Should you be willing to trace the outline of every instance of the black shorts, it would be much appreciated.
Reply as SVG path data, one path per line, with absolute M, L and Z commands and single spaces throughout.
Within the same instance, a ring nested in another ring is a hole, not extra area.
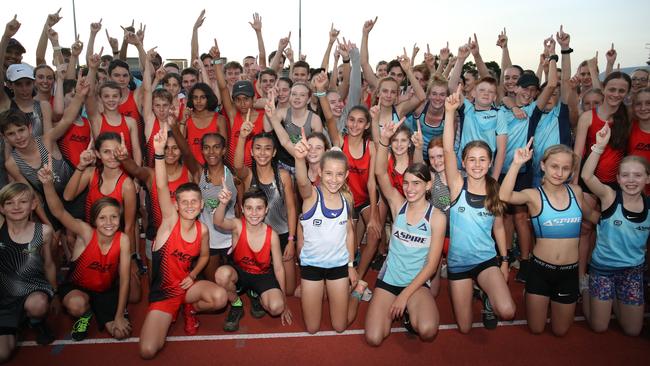
M 305 280 L 313 281 L 332 280 L 336 280 L 348 277 L 348 268 L 347 264 L 339 267 L 328 268 L 324 268 L 312 266 L 300 266 L 301 278 Z
M 286 247 L 287 247 L 288 243 L 289 232 L 282 234 L 278 234 L 279 240 L 279 242 L 281 246 L 281 252 L 283 255 Z M 294 241 L 295 243 L 295 238 Z
M 380 288 L 385 290 L 391 293 L 396 296 L 399 296 L 401 293 L 406 287 L 403 287 L 391 285 L 378 278 L 377 278 L 375 286 L 376 288 Z M 430 288 L 425 282 L 422 287 Z
M 237 273 L 238 278 L 237 285 L 238 292 L 245 290 L 252 290 L 260 295 L 266 291 L 274 288 L 281 289 L 273 271 L 263 274 L 252 274 L 244 271 L 237 266 L 233 266 Z
M 25 296 L 6 296 L 0 299 L 0 335 L 16 335 L 19 328 L 25 319 L 26 315 L 24 304 L 26 300 L 31 294 L 31 293 Z M 37 290 L 36 292 L 41 292 Z M 44 291 L 43 293 L 47 295 Z
M 358 220 L 361 216 L 362 211 L 369 207 L 370 206 L 370 202 L 368 201 L 366 201 L 356 206 L 354 206 L 353 215 L 353 219 Z
M 59 295 L 62 301 L 67 294 L 74 290 L 80 291 L 88 295 L 90 308 L 94 315 L 100 331 L 105 328 L 105 324 L 114 320 L 117 310 L 119 299 L 119 290 L 118 281 L 116 281 L 115 285 L 103 292 L 97 292 L 85 289 L 72 283 L 64 283 L 59 288 Z
M 579 286 L 578 263 L 566 265 L 554 265 L 543 261 L 531 255 L 526 284 L 525 288 L 527 293 L 548 297 L 555 302 L 565 304 L 571 304 L 577 301 L 579 294 Z
M 230 247 L 228 248 L 210 248 L 209 251 L 209 255 L 212 256 L 217 256 L 221 258 L 224 264 L 225 262 L 226 264 L 225 260 L 229 257 L 228 253 L 230 249 Z
M 448 280 L 460 280 L 472 278 L 472 279 L 476 279 L 481 272 L 486 269 L 490 267 L 499 267 L 500 261 L 495 257 L 488 260 L 478 264 L 469 270 L 463 272 L 453 273 L 448 271 L 447 276 Z
M 528 188 L 532 188 L 532 174 L 531 174 L 527 171 L 528 172 L 519 173 L 516 178 L 515 185 L 513 190 L 518 192 Z M 501 174 L 499 178 L 498 183 L 501 184 L 505 178 L 506 174 Z

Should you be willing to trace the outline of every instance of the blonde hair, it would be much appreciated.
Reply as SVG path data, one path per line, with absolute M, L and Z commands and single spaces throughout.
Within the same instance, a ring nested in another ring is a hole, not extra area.
M 645 158 L 641 156 L 633 155 L 629 155 L 624 158 L 621 161 L 619 165 L 619 169 L 618 173 L 620 174 L 620 170 L 623 165 L 627 163 L 636 163 L 641 164 L 644 168 L 646 172 L 647 175 L 650 175 L 650 162 Z
M 573 172 L 577 171 L 580 160 L 578 156 L 569 146 L 562 144 L 557 144 L 549 147 L 545 150 L 543 156 L 541 160 L 542 163 L 545 163 L 548 158 L 552 155 L 559 154 L 563 153 L 571 155 L 572 159 L 572 173 L 569 178 L 570 180 L 573 175 Z
M 7 201 L 23 193 L 28 192 L 32 199 L 34 197 L 34 193 L 32 188 L 27 184 L 20 182 L 14 182 L 7 185 L 0 190 L 0 206 L 4 206 Z

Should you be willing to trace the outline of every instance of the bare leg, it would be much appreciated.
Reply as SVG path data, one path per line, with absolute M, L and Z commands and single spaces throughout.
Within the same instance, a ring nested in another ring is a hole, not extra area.
M 575 302 L 570 304 L 563 304 L 555 301 L 551 301 L 551 325 L 554 336 L 564 336 L 568 331 L 574 321 L 576 304 Z
M 284 310 L 285 306 L 284 295 L 280 289 L 274 288 L 263 292 L 260 296 L 260 301 L 265 310 L 272 316 L 277 316 L 281 315 Z
M 379 346 L 383 341 L 389 335 L 392 322 L 390 311 L 390 308 L 396 297 L 395 295 L 381 288 L 375 288 L 372 299 L 371 299 L 365 321 L 365 337 L 368 344 L 372 346 Z
M 453 310 L 457 324 L 461 333 L 466 334 L 471 330 L 473 317 L 472 312 L 473 281 L 471 279 L 453 280 L 449 280 L 449 287 Z
M 348 321 L 348 303 L 350 295 L 349 286 L 349 279 L 347 277 L 335 280 L 326 280 L 325 284 L 326 286 L 329 304 L 331 322 L 334 329 L 339 333 L 344 331 L 347 327 Z
M 421 287 L 412 295 L 407 302 L 407 308 L 409 313 L 410 321 L 414 329 L 422 341 L 432 341 L 437 334 L 439 325 L 439 313 L 434 299 L 429 290 L 425 287 Z
M 514 318 L 516 305 L 513 300 L 509 289 L 501 271 L 498 267 L 489 267 L 481 272 L 477 277 L 477 281 L 479 285 L 485 292 L 488 296 L 490 302 L 497 316 L 503 320 L 509 320 Z
M 172 315 L 158 310 L 152 310 L 147 314 L 141 331 L 139 344 L 140 356 L 144 359 L 152 359 L 164 346 L 167 333 L 172 321 Z
M 301 298 L 302 314 L 306 329 L 311 334 L 316 333 L 320 327 L 322 313 L 324 285 L 324 281 L 313 281 L 302 279 L 301 282 L 301 292 L 302 290 Z
M 550 300 L 548 297 L 534 294 L 526 293 L 526 310 L 528 327 L 532 334 L 539 334 L 543 333 L 546 325 L 549 304 Z

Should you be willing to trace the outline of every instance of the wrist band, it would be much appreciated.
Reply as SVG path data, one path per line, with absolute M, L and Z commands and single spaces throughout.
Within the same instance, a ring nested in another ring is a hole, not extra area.
M 554 61 L 557 62 L 559 61 L 559 57 L 555 54 L 548 57 L 549 62 L 550 61 Z
M 56 51 L 60 51 L 62 48 L 63 47 L 57 46 L 53 46 L 53 50 Z
M 382 143 L 381 139 L 378 140 L 380 141 L 378 141 L 381 146 L 388 148 L 390 147 L 390 143 L 388 144 L 386 144 Z
M 325 97 L 327 94 L 327 92 L 323 91 L 321 92 L 314 92 L 314 96 L 321 98 L 319 97 Z
M 294 241 L 295 237 L 293 235 L 289 235 L 287 239 L 289 241 Z
M 561 54 L 569 54 L 573 52 L 574 50 L 571 48 L 569 48 L 565 50 L 561 50 Z
M 591 146 L 591 151 L 598 154 L 602 154 L 604 152 L 604 148 L 601 148 L 595 144 Z
M 75 169 L 81 172 L 85 171 L 85 167 L 84 169 L 81 169 L 77 166 Z
M 165 159 L 165 155 L 163 154 L 154 154 L 154 159 L 157 160 L 163 160 Z
M 342 59 L 342 63 L 347 64 L 345 63 L 350 63 L 350 59 L 344 60 L 346 59 Z

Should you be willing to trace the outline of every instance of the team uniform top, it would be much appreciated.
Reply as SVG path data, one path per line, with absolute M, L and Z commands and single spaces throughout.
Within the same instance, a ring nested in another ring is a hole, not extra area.
M 508 133 L 508 127 L 506 122 L 501 118 L 499 118 L 498 110 L 493 107 L 488 110 L 477 111 L 473 103 L 465 99 L 463 108 L 459 110 L 461 125 L 461 134 L 460 145 L 458 151 L 458 158 L 461 159 L 462 149 L 470 142 L 476 140 L 482 140 L 487 143 L 494 155 L 497 147 L 496 140 L 496 135 L 504 135 Z
M 185 295 L 186 290 L 182 289 L 180 285 L 181 281 L 189 275 L 193 263 L 198 257 L 200 253 L 202 236 L 200 220 L 195 222 L 196 230 L 196 237 L 193 242 L 188 242 L 183 239 L 181 233 L 180 217 L 162 247 L 152 253 L 152 273 L 151 288 L 149 298 L 150 302 L 160 301 Z
M 349 208 L 347 203 L 342 194 L 338 193 L 343 204 L 340 209 L 332 210 L 328 209 L 325 205 L 321 189 L 317 188 L 317 199 L 313 207 L 301 215 L 300 222 L 303 228 L 304 244 L 300 254 L 300 263 L 304 266 L 314 266 L 324 268 L 332 268 L 346 265 L 349 259 L 349 254 L 347 248 L 347 222 L 349 219 Z
M 143 120 L 139 112 L 134 96 L 134 91 L 130 90 L 127 100 L 118 107 L 118 112 L 124 116 L 127 116 L 132 118 L 136 121 L 138 130 L 138 136 L 144 136 L 144 127 Z
M 109 132 L 113 132 L 119 135 L 121 134 L 124 139 L 124 143 L 126 147 L 130 157 L 133 157 L 133 151 L 131 137 L 127 123 L 124 115 L 121 116 L 121 121 L 118 126 L 114 126 L 108 123 L 106 116 L 102 114 L 102 118 L 101 125 L 99 133 Z
M 75 168 L 79 164 L 81 153 L 87 148 L 90 141 L 91 131 L 90 124 L 87 118 L 81 116 L 82 126 L 73 123 L 62 137 L 58 141 L 59 150 L 60 150 L 64 158 Z
M 229 248 L 232 244 L 232 236 L 231 231 L 223 230 L 213 224 L 213 216 L 216 209 L 220 204 L 218 197 L 225 184 L 232 194 L 232 196 L 227 206 L 225 216 L 227 218 L 235 218 L 234 208 L 236 203 L 237 190 L 233 180 L 233 176 L 228 167 L 224 166 L 224 175 L 225 183 L 222 182 L 222 185 L 216 185 L 209 181 L 208 174 L 205 170 L 200 177 L 199 184 L 204 202 L 204 206 L 199 218 L 208 228 L 210 239 L 210 249 L 220 249 Z
M 239 139 L 241 127 L 244 121 L 240 112 L 238 111 L 235 116 L 232 127 L 230 131 L 229 144 L 228 150 L 226 156 L 227 165 L 233 166 L 235 152 Z M 257 119 L 253 122 L 253 128 L 248 136 L 247 136 L 244 149 L 244 165 L 250 168 L 253 162 L 251 153 L 252 147 L 253 136 L 261 133 L 264 131 L 264 127 L 263 123 L 264 113 L 258 113 Z
M 85 211 L 86 221 L 90 223 L 90 214 L 93 203 L 104 197 L 110 197 L 116 199 L 122 206 L 123 202 L 123 197 L 122 193 L 124 181 L 129 177 L 125 174 L 121 173 L 112 192 L 106 195 L 101 192 L 99 181 L 101 172 L 96 168 L 95 168 L 90 182 L 88 186 L 88 191 L 85 206 Z
M 541 204 L 541 209 L 538 215 L 530 217 L 536 239 L 563 239 L 578 238 L 580 234 L 582 219 L 582 211 L 576 199 L 575 194 L 568 184 L 564 184 L 569 195 L 569 203 L 567 207 L 563 209 L 556 209 L 549 200 L 544 190 L 541 186 L 537 188 L 540 194 Z
M 379 279 L 392 286 L 405 287 L 409 285 L 426 264 L 431 243 L 432 232 L 430 222 L 430 217 L 434 207 L 429 203 L 428 207 L 425 214 L 416 224 L 412 225 L 408 224 L 407 217 L 408 204 L 406 201 L 402 206 L 393 224 L 392 229 L 389 246 L 389 251 L 385 262 L 378 276 Z
M 206 163 L 202 154 L 202 147 L 201 142 L 204 135 L 208 133 L 218 133 L 218 122 L 217 124 L 218 117 L 218 113 L 213 113 L 213 117 L 210 122 L 205 128 L 201 128 L 197 127 L 195 123 L 191 117 L 187 119 L 187 124 L 186 137 L 192 153 L 195 158 L 202 166 Z
M 620 150 L 615 150 L 608 143 L 604 151 L 601 155 L 596 168 L 594 174 L 602 183 L 615 183 L 619 165 L 621 160 L 623 159 L 624 152 Z M 600 118 L 597 113 L 597 109 L 592 109 L 592 122 L 588 130 L 585 147 L 589 147 L 596 143 L 596 134 L 602 129 L 606 122 L 601 119 Z M 587 155 L 591 151 L 586 151 Z
M 252 274 L 265 274 L 271 272 L 271 242 L 273 229 L 267 224 L 264 242 L 262 248 L 256 252 L 251 249 L 248 241 L 246 229 L 246 219 L 242 217 L 242 229 L 237 244 L 234 249 L 232 256 L 235 265 L 245 272 Z
M 427 101 L 421 113 L 417 116 L 413 113 L 408 114 L 404 123 L 413 131 L 417 131 L 417 121 L 419 121 L 425 149 L 424 149 L 423 153 L 425 161 L 429 160 L 428 159 L 428 152 L 425 150 L 431 140 L 442 136 L 444 129 L 444 122 L 445 116 L 443 112 L 442 118 L 438 126 L 433 126 L 426 122 L 426 117 L 428 109 L 430 105 L 430 101 Z
M 533 113 L 537 108 L 536 103 L 532 102 L 530 104 L 520 107 L 519 108 L 526 113 L 527 117 L 523 119 L 517 119 L 510 108 L 503 107 L 498 110 L 498 119 L 502 119 L 506 123 L 507 127 L 508 140 L 507 141 L 505 158 L 502 173 L 507 172 L 513 160 L 515 152 L 517 149 L 525 147 L 529 139 L 529 120 Z M 525 166 L 520 169 L 521 174 L 527 170 Z
M 294 144 L 301 140 L 301 127 L 299 127 L 293 123 L 292 108 L 288 108 L 282 124 L 286 131 L 292 143 Z M 290 167 L 295 167 L 295 159 L 286 150 L 283 146 L 279 146 L 277 150 L 277 155 L 278 161 Z M 308 110 L 306 119 L 303 128 L 306 136 L 309 136 L 312 132 L 312 119 L 314 115 L 314 112 Z
M 153 140 L 156 135 L 160 130 L 160 123 L 158 119 L 159 118 L 155 118 L 150 136 L 145 145 L 146 152 L 144 155 L 144 160 L 145 166 L 154 167 L 154 153 Z
M 152 209 L 150 213 L 155 231 L 159 228 L 162 221 L 162 212 L 160 206 L 158 195 L 158 191 L 156 188 L 156 179 L 155 174 L 152 180 L 152 188 L 150 193 L 151 209 Z M 188 168 L 185 165 L 181 165 L 181 173 L 178 178 L 172 181 L 168 181 L 168 186 L 172 202 L 176 201 L 175 193 L 179 186 L 183 185 L 182 184 L 190 182 L 190 177 Z
M 638 121 L 634 120 L 632 123 L 632 127 L 629 138 L 628 142 L 627 153 L 630 155 L 634 155 L 643 157 L 650 162 L 650 133 L 645 132 L 641 129 Z M 648 195 L 650 194 L 650 185 L 646 185 L 645 194 Z
M 41 249 L 43 245 L 43 227 L 41 223 L 34 223 L 34 234 L 32 240 L 28 243 L 17 243 L 12 240 L 9 234 L 7 225 L 5 221 L 0 229 L 0 304 L 4 300 L 10 300 L 11 297 L 24 297 L 36 291 L 47 293 L 51 298 L 53 295 L 53 289 L 45 277 L 44 266 L 44 261 L 41 255 Z
M 264 222 L 269 225 L 280 235 L 285 234 L 289 232 L 288 219 L 283 187 L 278 169 L 274 169 L 274 178 L 272 182 L 268 184 L 261 183 L 258 178 L 256 169 L 252 169 L 251 188 L 258 188 L 264 192 L 267 198 L 267 204 L 268 212 L 265 218 Z
M 348 137 L 347 134 L 344 139 L 342 150 L 348 160 L 348 169 L 349 173 L 347 182 L 354 199 L 354 206 L 357 207 L 369 202 L 369 195 L 367 187 L 368 180 L 370 177 L 370 165 L 371 159 L 369 149 L 369 140 L 364 142 L 362 156 L 358 159 L 353 157 L 349 150 Z
M 461 192 L 451 205 L 450 210 L 450 244 L 448 254 L 448 270 L 452 273 L 464 272 L 496 256 L 495 242 L 492 237 L 492 232 L 495 216 L 485 208 L 485 202 L 486 196 L 470 193 L 467 189 L 467 180 L 465 179 Z
M 23 112 L 27 117 L 31 122 L 32 132 L 32 136 L 37 137 L 41 137 L 44 133 L 44 128 L 42 120 L 42 112 L 40 104 L 40 101 L 34 100 L 33 105 L 33 112 Z M 16 103 L 14 99 L 11 99 L 10 106 L 10 110 L 18 111 L 22 111 Z
M 96 292 L 105 292 L 113 286 L 118 275 L 120 255 L 120 242 L 122 233 L 118 231 L 113 238 L 109 249 L 106 255 L 102 253 L 98 241 L 97 231 L 95 229 L 91 240 L 78 258 L 71 263 L 70 270 L 68 277 L 70 281 L 81 288 Z
M 535 185 L 541 184 L 541 170 L 539 167 L 544 154 L 545 150 L 551 146 L 559 144 L 564 144 L 568 146 L 573 146 L 572 141 L 568 105 L 563 103 L 558 103 L 551 111 L 545 112 L 535 108 L 530 118 L 530 129 L 534 137 L 532 167 L 534 167 L 535 177 Z
M 388 166 L 387 170 L 391 184 L 394 188 L 398 190 L 401 195 L 404 196 L 403 185 L 404 173 L 400 173 L 395 166 L 395 160 L 393 156 L 389 154 L 388 162 Z M 409 163 L 410 166 L 410 160 Z
M 650 232 L 650 216 L 647 212 L 650 208 L 650 201 L 649 197 L 644 197 L 644 209 L 640 212 L 633 212 L 623 208 L 622 192 L 617 190 L 615 202 L 608 208 L 602 212 L 597 228 L 597 239 L 596 246 L 592 254 L 591 268 L 597 271 L 605 272 L 605 271 L 638 266 L 644 264 L 647 243 Z

